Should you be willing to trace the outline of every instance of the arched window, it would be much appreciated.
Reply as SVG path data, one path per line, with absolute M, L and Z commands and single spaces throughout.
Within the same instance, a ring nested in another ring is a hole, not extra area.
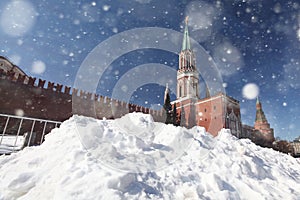
M 179 97 L 182 97 L 182 85 L 180 85 L 179 88 Z
M 182 68 L 183 64 L 183 57 L 181 55 L 180 60 L 180 70 Z
M 188 55 L 187 54 L 186 59 L 187 59 L 186 64 L 187 67 L 190 67 L 190 56 Z

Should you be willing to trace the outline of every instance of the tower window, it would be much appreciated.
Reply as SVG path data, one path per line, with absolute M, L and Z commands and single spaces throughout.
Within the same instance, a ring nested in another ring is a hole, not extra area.
M 180 68 L 182 68 L 183 64 L 183 58 L 181 56 L 180 61 Z
M 205 107 L 204 112 L 207 112 L 207 109 Z
M 182 95 L 182 86 L 180 84 L 179 89 L 179 97 L 183 96 Z

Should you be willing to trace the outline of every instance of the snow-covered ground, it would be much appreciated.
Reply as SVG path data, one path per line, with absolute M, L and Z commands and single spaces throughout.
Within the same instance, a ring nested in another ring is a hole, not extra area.
M 46 140 L 41 146 L 27 147 L 23 150 L 10 155 L 0 157 L 0 199 L 105 199 L 219 199 L 300 199 L 300 162 L 290 156 L 276 152 L 270 149 L 259 147 L 247 140 L 239 140 L 235 138 L 226 130 L 222 130 L 218 137 L 213 138 L 200 127 L 188 129 L 153 122 L 150 116 L 139 113 L 133 113 L 117 120 L 99 120 L 78 116 L 74 116 L 46 136 Z
M 0 141 L 2 137 L 2 140 L 0 144 L 0 155 L 3 154 L 7 154 L 13 152 L 11 151 L 16 151 L 20 150 L 24 142 L 24 138 L 25 137 L 21 136 L 16 137 L 18 136 L 8 135 L 2 136 L 0 136 Z

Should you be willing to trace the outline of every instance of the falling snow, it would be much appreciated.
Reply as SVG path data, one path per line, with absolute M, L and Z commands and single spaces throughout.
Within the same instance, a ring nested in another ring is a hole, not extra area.
M 270 102 L 265 111 L 277 116 L 284 111 L 286 119 L 277 118 L 273 120 L 275 133 L 285 138 L 279 127 L 288 126 L 295 122 L 285 120 L 291 118 L 295 121 L 299 121 L 299 114 L 300 74 L 299 62 L 300 48 L 300 4 L 297 0 L 285 1 L 258 1 L 254 0 L 216 1 L 205 0 L 176 2 L 167 0 L 163 3 L 151 0 L 137 0 L 125 2 L 105 1 L 49 1 L 16 0 L 12 1 L 0 1 L 0 32 L 1 36 L 0 47 L 1 55 L 6 57 L 29 75 L 66 85 L 73 85 L 77 71 L 85 58 L 97 45 L 111 37 L 127 30 L 144 27 L 159 27 L 182 32 L 185 18 L 189 16 L 189 30 L 190 36 L 202 45 L 209 55 L 208 59 L 209 63 L 215 63 L 222 80 L 220 85 L 228 95 L 240 100 L 242 109 L 247 113 L 255 112 L 254 100 L 258 93 L 255 88 L 243 93 L 248 83 L 255 83 L 259 90 L 259 95 L 263 102 Z M 112 95 L 113 88 L 127 71 L 140 65 L 148 63 L 160 63 L 176 70 L 178 66 L 178 57 L 174 55 L 152 51 L 144 51 L 144 54 L 133 51 L 113 60 L 112 64 L 112 71 L 107 70 L 99 82 L 98 91 L 104 95 Z M 134 102 L 145 105 L 148 101 L 147 106 L 162 104 L 164 86 L 154 84 L 150 86 L 141 86 L 145 90 L 130 91 L 127 85 L 119 89 L 132 93 Z M 164 39 L 168 39 L 171 44 L 177 44 L 179 53 L 182 38 L 171 35 L 165 35 Z M 241 114 L 242 119 L 245 123 L 252 124 L 255 116 Z M 289 130 L 295 137 L 300 132 L 298 123 Z M 126 42 L 137 47 L 141 44 L 135 44 L 135 36 Z M 122 49 L 122 45 L 116 44 L 107 47 L 114 49 Z M 201 66 L 202 61 L 198 59 L 196 65 L 204 70 L 206 66 Z M 155 80 L 165 74 L 155 74 Z M 157 38 L 158 45 L 162 38 Z M 99 67 L 104 65 L 100 62 Z M 203 70 L 199 72 L 206 74 Z M 116 69 L 119 73 L 115 74 Z
M 36 20 L 36 12 L 34 7 L 29 1 L 25 1 L 15 0 L 16 1 L 11 1 L 8 3 L 2 8 L 3 12 L 1 12 L 0 24 L 3 31 L 7 34 L 14 37 L 22 36 L 23 35 L 30 31 L 34 25 Z
M 39 60 L 38 61 L 34 61 L 32 64 L 31 72 L 35 74 L 41 74 L 45 72 L 46 68 L 46 66 L 44 62 Z
M 259 88 L 256 84 L 252 83 L 249 83 L 247 84 L 243 87 L 242 92 L 244 97 L 251 100 L 251 99 L 255 99 L 259 94 Z

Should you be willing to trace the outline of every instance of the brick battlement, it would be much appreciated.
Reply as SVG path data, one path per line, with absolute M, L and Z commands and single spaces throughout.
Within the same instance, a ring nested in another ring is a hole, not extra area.
M 100 119 L 104 118 L 111 119 L 118 118 L 130 112 L 141 112 L 151 114 L 155 121 L 163 121 L 164 117 L 164 114 L 162 110 L 154 110 L 130 103 L 124 102 L 94 93 L 88 92 L 60 84 L 28 76 L 15 73 L 10 71 L 6 72 L 0 68 L 0 88 L 1 94 L 0 103 L 0 112 L 7 114 L 16 114 L 17 110 L 21 110 L 24 112 L 24 116 L 33 117 L 51 120 L 63 121 L 76 114 L 92 117 Z

